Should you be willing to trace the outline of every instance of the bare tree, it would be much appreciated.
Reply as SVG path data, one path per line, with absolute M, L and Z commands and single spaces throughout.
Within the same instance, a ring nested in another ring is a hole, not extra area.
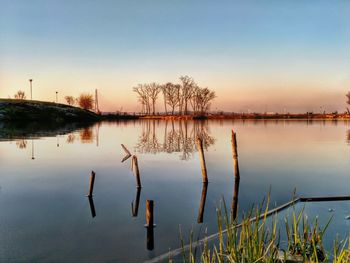
M 168 94 L 167 90 L 171 87 L 170 86 L 173 84 L 169 82 L 161 86 L 162 94 L 163 92 L 164 106 L 166 116 L 168 114 L 167 111 L 167 92 Z
M 76 101 L 73 96 L 65 96 L 65 101 L 66 99 L 67 104 L 73 106 L 74 105 Z
M 197 103 L 198 109 L 202 115 L 206 113 L 210 108 L 211 103 L 210 103 L 216 96 L 214 91 L 211 91 L 207 88 L 200 88 L 197 97 Z
M 14 96 L 15 99 L 21 100 L 25 100 L 26 98 L 25 92 L 20 90 L 18 91 L 17 92 Z
M 147 91 L 147 84 L 138 84 L 138 86 L 133 88 L 133 91 L 137 93 L 138 95 L 138 99 L 141 104 L 142 108 L 141 112 L 143 113 L 150 114 L 150 106 L 149 99 Z
M 80 95 L 78 99 L 78 103 L 80 107 L 86 110 L 90 110 L 92 109 L 94 105 L 93 104 L 94 102 L 93 95 L 85 93 L 84 93 Z
M 347 102 L 350 106 L 350 92 L 349 92 L 346 94 L 347 100 L 348 98 Z M 349 108 L 347 108 L 348 114 L 350 114 L 350 112 Z
M 172 113 L 173 116 L 174 114 L 175 108 L 178 106 L 180 98 L 179 97 L 179 91 L 181 88 L 181 86 L 179 84 L 167 83 L 166 94 L 167 104 L 171 107 Z
M 160 85 L 156 83 L 152 83 L 147 85 L 147 94 L 150 100 L 151 100 L 152 106 L 152 113 L 154 116 L 155 112 L 155 109 L 156 101 L 161 90 Z
M 196 86 L 196 84 L 192 78 L 186 75 L 187 76 L 182 76 L 181 75 L 180 80 L 182 83 L 181 89 L 182 88 L 180 104 L 181 104 L 181 113 L 183 110 L 183 112 L 186 116 L 188 113 L 188 103 L 190 99 L 193 95 L 194 90 Z

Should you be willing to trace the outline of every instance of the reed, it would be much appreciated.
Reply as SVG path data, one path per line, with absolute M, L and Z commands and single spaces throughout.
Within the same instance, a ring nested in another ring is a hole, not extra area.
M 269 201 L 269 197 L 267 202 L 253 208 L 248 213 L 243 215 L 240 223 L 232 219 L 224 201 L 217 211 L 218 239 L 214 244 L 210 245 L 207 238 L 202 246 L 201 253 L 199 259 L 193 252 L 192 246 L 193 238 L 193 232 L 191 232 L 190 239 L 190 251 L 183 250 L 183 262 L 188 262 L 219 263 L 223 262 L 232 263 L 243 263 L 302 262 L 330 262 L 337 263 L 350 262 L 350 235 L 346 240 L 341 242 L 337 238 L 334 242 L 334 247 L 332 252 L 327 252 L 323 245 L 324 235 L 332 220 L 332 217 L 322 229 L 317 218 L 310 222 L 305 214 L 303 208 L 298 214 L 294 207 L 292 213 L 285 217 L 284 222 L 287 239 L 287 248 L 284 252 L 280 242 L 281 234 L 277 227 L 277 213 L 268 221 Z M 184 248 L 184 239 L 181 233 L 180 237 L 182 246 Z M 262 218 L 259 220 L 254 220 L 257 218 Z M 173 262 L 170 258 L 168 262 Z

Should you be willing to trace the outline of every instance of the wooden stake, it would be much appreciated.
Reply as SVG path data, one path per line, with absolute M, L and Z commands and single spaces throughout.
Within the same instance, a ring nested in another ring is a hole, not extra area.
M 92 197 L 93 193 L 94 185 L 95 177 L 95 173 L 93 170 L 91 173 L 90 179 L 90 183 L 89 192 L 87 196 L 90 197 Z
M 153 210 L 154 204 L 153 200 L 146 200 L 146 225 L 144 226 L 149 227 L 153 228 L 154 227 L 154 223 Z
M 134 154 L 132 161 L 133 172 L 134 172 L 136 179 L 136 184 L 138 188 L 139 188 L 143 187 L 141 185 L 140 174 L 139 170 L 137 157 Z
M 128 159 L 132 156 L 129 150 L 122 144 L 121 145 L 126 154 L 126 156 L 122 159 L 121 163 L 122 161 L 122 163 Z
M 206 165 L 205 158 L 204 154 L 203 145 L 202 139 L 198 137 L 196 140 L 196 142 L 199 154 L 201 166 L 202 173 L 202 177 L 203 183 L 207 183 L 208 181 Z
M 238 156 L 237 145 L 236 134 L 232 129 L 231 141 L 232 147 L 233 159 L 234 171 L 235 177 L 241 178 L 240 177 L 238 161 Z
M 207 191 L 208 183 L 203 183 L 201 198 L 200 206 L 198 214 L 197 223 L 203 223 L 203 219 L 205 206 L 206 201 Z

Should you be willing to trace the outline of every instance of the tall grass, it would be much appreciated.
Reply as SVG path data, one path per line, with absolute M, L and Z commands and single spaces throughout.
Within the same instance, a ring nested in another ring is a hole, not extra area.
M 183 262 L 190 263 L 198 262 L 209 263 L 220 263 L 224 262 L 231 263 L 261 263 L 284 262 L 330 262 L 339 263 L 350 262 L 350 245 L 349 238 L 341 243 L 337 238 L 334 242 L 334 247 L 332 252 L 327 252 L 323 246 L 324 235 L 331 222 L 332 217 L 322 229 L 317 218 L 310 222 L 304 212 L 304 207 L 298 214 L 294 207 L 290 215 L 285 217 L 284 222 L 287 239 L 287 246 L 285 251 L 283 251 L 280 242 L 281 235 L 277 227 L 277 214 L 273 215 L 269 221 L 268 219 L 269 199 L 264 207 L 264 203 L 251 209 L 248 213 L 242 216 L 242 219 L 240 223 L 230 217 L 224 201 L 217 211 L 218 239 L 214 244 L 210 245 L 207 238 L 202 246 L 201 254 L 199 258 L 193 253 L 193 232 L 191 232 L 189 251 L 183 250 Z M 182 248 L 184 248 L 184 241 L 181 233 Z

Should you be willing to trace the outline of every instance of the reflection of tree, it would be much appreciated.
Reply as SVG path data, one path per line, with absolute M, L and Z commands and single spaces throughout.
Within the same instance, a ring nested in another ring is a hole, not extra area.
M 163 139 L 159 141 L 159 137 L 163 132 L 158 131 L 159 122 L 155 120 L 147 120 L 141 123 L 142 128 L 142 132 L 139 138 L 139 140 L 135 148 L 139 153 L 150 153 L 155 154 L 161 152 L 172 153 L 176 152 L 181 153 L 180 158 L 183 160 L 189 160 L 194 152 L 197 151 L 195 141 L 197 137 L 202 137 L 204 149 L 207 150 L 210 145 L 214 144 L 215 139 L 209 135 L 208 122 L 188 121 L 165 121 Z
M 74 143 L 74 142 L 76 138 L 74 134 L 72 133 L 70 134 L 68 134 L 66 141 L 69 145 L 70 144 Z
M 80 141 L 83 143 L 92 143 L 93 141 L 93 129 L 92 127 L 89 127 L 85 128 L 81 130 L 80 130 L 79 134 L 80 138 Z
M 349 145 L 350 143 L 350 130 L 348 130 L 347 133 L 347 141 Z
M 23 140 L 17 140 L 16 142 L 16 146 L 20 149 L 25 149 L 27 146 L 27 140 L 21 139 Z

